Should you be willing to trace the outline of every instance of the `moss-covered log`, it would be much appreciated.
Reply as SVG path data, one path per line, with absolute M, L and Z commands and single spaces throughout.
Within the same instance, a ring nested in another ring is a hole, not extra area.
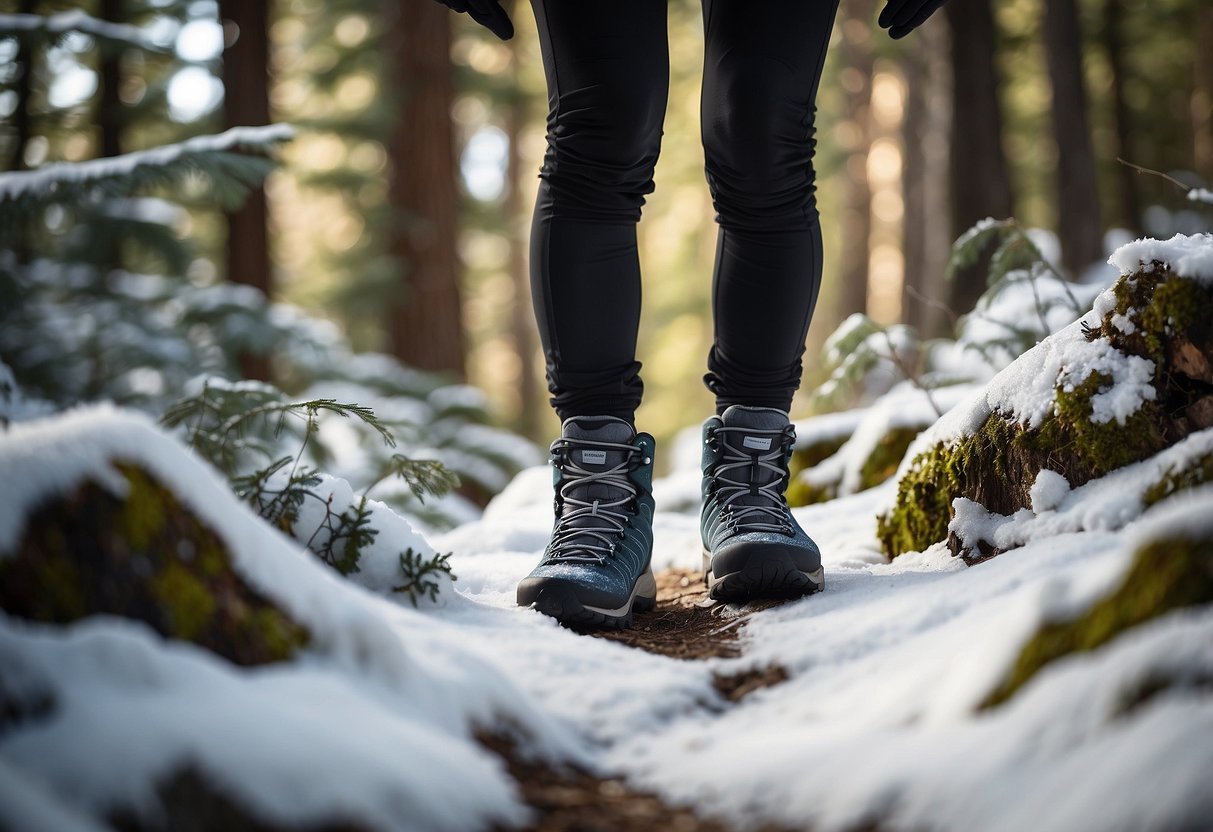
M 1030 428 L 1003 413 L 992 412 L 975 432 L 956 441 L 938 443 L 915 458 L 899 482 L 896 505 L 878 520 L 878 534 L 889 558 L 947 539 L 953 499 L 964 496 L 997 513 L 1008 515 L 1030 505 L 1029 491 L 1041 469 L 1057 471 L 1075 488 L 1128 464 L 1143 460 L 1194 432 L 1213 425 L 1213 291 L 1201 282 L 1174 275 L 1166 264 L 1158 263 L 1119 280 L 1113 290 L 1115 306 L 1104 311 L 1099 325 L 1086 330 L 1087 341 L 1104 340 L 1123 354 L 1153 360 L 1153 397 L 1122 421 L 1093 419 L 1093 399 L 1111 390 L 1112 378 L 1096 371 L 1075 385 L 1057 384 L 1050 413 L 1037 428 Z M 1200 472 L 1180 474 L 1161 489 L 1168 493 L 1204 480 Z
M 1072 653 L 1096 649 L 1127 630 L 1177 609 L 1213 603 L 1213 538 L 1197 539 L 1176 537 L 1155 540 L 1135 552 L 1131 566 L 1118 588 L 1093 606 L 1084 614 L 1072 620 L 1046 624 L 1024 645 L 1015 664 L 1003 683 L 987 697 L 982 706 L 988 708 L 1006 701 L 1047 664 Z
M 250 585 L 234 568 L 224 542 L 169 491 L 140 467 L 118 465 L 129 487 L 122 498 L 88 480 L 68 494 L 49 500 L 27 517 L 24 535 L 14 550 L 0 557 L 0 609 L 12 616 L 43 622 L 68 623 L 91 615 L 105 613 L 141 620 L 166 637 L 192 642 L 240 665 L 256 665 L 286 659 L 309 640 L 306 630 Z

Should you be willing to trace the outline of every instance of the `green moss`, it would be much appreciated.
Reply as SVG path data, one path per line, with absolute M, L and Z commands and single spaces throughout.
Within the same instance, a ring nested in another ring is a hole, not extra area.
M 1111 388 L 1112 378 L 1102 373 L 1093 373 L 1071 391 L 1056 390 L 1054 396 L 1055 414 L 1044 420 L 1039 430 L 1022 434 L 1020 441 L 1035 453 L 1047 456 L 1060 456 L 1066 469 L 1062 473 L 1076 486 L 1114 470 L 1147 458 L 1167 446 L 1161 430 L 1161 420 L 1157 405 L 1145 400 L 1139 409 L 1125 419 L 1123 424 L 1114 419 L 1103 422 L 1094 422 L 1092 402 L 1094 396 Z
M 786 496 L 789 506 L 796 507 L 811 505 L 829 501 L 837 496 L 836 489 L 813 484 L 809 482 L 802 476 L 791 480 L 786 491 Z
M 790 506 L 797 507 L 826 501 L 836 496 L 828 490 L 811 485 L 800 476 L 803 472 L 827 459 L 839 450 L 850 437 L 846 435 L 836 437 L 809 444 L 793 451 L 789 464 L 789 484 L 785 495 Z
M 910 445 L 925 426 L 890 428 L 865 461 L 861 469 L 860 489 L 871 488 L 884 482 L 895 474 Z
M 1177 537 L 1153 541 L 1136 552 L 1129 570 L 1119 587 L 1082 615 L 1072 620 L 1044 625 L 1024 646 L 1013 668 L 1005 680 L 982 704 L 983 708 L 993 707 L 1009 699 L 1044 666 L 1066 655 L 1098 648 L 1129 629 L 1180 608 L 1213 603 L 1213 538 L 1194 540 Z
M 946 538 L 952 513 L 951 504 L 956 496 L 973 494 L 983 476 L 1002 483 L 1008 480 L 1006 449 L 1013 447 L 1023 430 L 998 414 L 992 414 L 975 433 L 949 445 L 939 443 L 914 459 L 909 470 L 899 481 L 897 498 L 891 511 L 878 518 L 878 536 L 887 555 L 891 558 L 908 551 L 919 551 Z
M 49 501 L 27 517 L 26 530 L 16 549 L 0 561 L 0 609 L 16 617 L 52 623 L 67 623 L 93 614 L 106 613 L 144 621 L 163 636 L 191 641 L 237 663 L 251 665 L 287 659 L 308 642 L 308 633 L 272 602 L 248 585 L 234 568 L 224 542 L 148 473 L 132 465 L 118 465 L 129 487 L 121 499 L 95 483 L 85 482 L 73 493 Z
M 216 602 L 204 583 L 182 564 L 177 562 L 170 562 L 148 582 L 156 601 L 168 612 L 169 636 L 187 641 L 198 638 L 205 630 L 216 610 Z
M 1179 491 L 1190 489 L 1209 482 L 1213 482 L 1213 453 L 1188 461 L 1185 465 L 1170 468 L 1159 481 L 1150 487 L 1144 494 L 1145 505 L 1151 506 Z
M 1054 412 L 1045 418 L 1039 428 L 1030 430 L 998 413 L 991 414 L 975 433 L 949 446 L 939 445 L 918 457 L 900 482 L 894 508 L 878 519 L 878 533 L 887 556 L 891 558 L 908 551 L 918 551 L 946 538 L 953 500 L 962 495 L 1004 515 L 1030 505 L 1029 490 L 1039 472 L 1046 467 L 1064 475 L 1074 488 L 1123 466 L 1145 459 L 1167 446 L 1157 404 L 1148 401 L 1122 424 L 1115 420 L 1101 423 L 1092 420 L 1092 397 L 1108 388 L 1110 378 L 1094 373 L 1070 392 L 1057 387 L 1054 394 Z

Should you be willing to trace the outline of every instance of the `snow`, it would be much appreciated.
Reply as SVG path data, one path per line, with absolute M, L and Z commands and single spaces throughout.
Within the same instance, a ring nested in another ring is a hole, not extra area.
M 70 810 L 98 818 L 115 805 L 154 813 L 151 783 L 188 765 L 265 817 L 293 826 L 305 818 L 347 816 L 386 829 L 413 829 L 419 817 L 427 828 L 456 830 L 517 821 L 526 816 L 500 763 L 471 740 L 475 727 L 506 721 L 542 752 L 576 758 L 583 752 L 568 726 L 540 713 L 531 699 L 465 642 L 466 631 L 367 592 L 339 576 L 251 513 L 213 471 L 142 415 L 104 405 L 12 426 L 0 436 L 0 558 L 8 556 L 22 534 L 26 516 L 34 507 L 88 479 L 120 495 L 126 482 L 113 466 L 115 461 L 136 462 L 166 486 L 225 542 L 239 574 L 308 629 L 312 639 L 300 661 L 256 669 L 235 668 L 198 648 L 163 640 L 137 622 L 100 618 L 59 629 L 0 618 L 0 690 L 19 699 L 43 692 L 56 704 L 51 716 L 8 729 L 0 739 L 0 760 L 55 794 Z M 468 603 L 450 592 L 443 606 L 450 614 Z M 385 524 L 387 535 L 407 534 L 406 526 Z M 9 817 L 6 801 L 0 801 L 0 820 Z
M 1191 188 L 1187 194 L 1188 201 L 1199 202 L 1209 204 L 1213 204 L 1213 191 L 1202 188 Z
M 1165 241 L 1149 238 L 1140 239 L 1122 246 L 1111 255 L 1109 262 L 1127 276 L 1143 268 L 1148 269 L 1155 262 L 1165 263 L 1177 274 L 1206 283 L 1213 282 L 1213 234 L 1176 235 Z
M 125 154 L 116 157 L 69 163 L 63 162 L 50 163 L 32 171 L 0 173 L 0 200 L 29 196 L 41 196 L 51 192 L 62 183 L 85 183 L 111 178 L 128 176 L 141 167 L 162 167 L 184 157 L 197 154 L 232 150 L 242 147 L 259 147 L 293 138 L 294 131 L 290 124 L 276 124 L 267 126 L 231 128 L 220 134 L 199 136 L 177 143 Z
M 955 514 L 948 528 L 965 545 L 972 548 L 982 540 L 1004 551 L 1031 542 L 1074 532 L 1122 529 L 1146 510 L 1145 497 L 1147 490 L 1159 482 L 1170 472 L 1187 469 L 1213 453 L 1213 428 L 1195 433 L 1146 460 L 1121 468 L 1072 490 L 1061 476 L 1044 469 L 1031 489 L 1032 509 L 1022 509 L 1009 516 L 989 512 L 982 506 L 965 498 L 957 498 L 953 505 Z
M 902 382 L 864 411 L 850 438 L 830 457 L 802 473 L 801 477 L 810 484 L 818 487 L 836 486 L 836 492 L 840 497 L 860 490 L 863 467 L 879 445 L 891 431 L 900 428 L 922 429 L 933 423 L 939 416 L 935 406 L 947 410 L 973 392 L 974 385 L 958 384 L 933 390 L 929 399 L 925 393 L 908 382 Z
M 536 563 L 551 530 L 551 468 L 531 464 L 504 486 L 480 515 L 441 535 L 412 524 L 383 502 L 370 502 L 379 536 L 360 573 L 343 580 L 236 500 L 221 478 L 145 416 L 101 405 L 0 429 L 0 559 L 12 550 L 33 507 L 90 479 L 121 494 L 115 460 L 141 464 L 223 539 L 242 577 L 309 629 L 313 641 L 295 661 L 241 669 L 191 645 L 164 640 L 137 622 L 104 616 L 57 628 L 0 617 L 0 701 L 28 714 L 49 698 L 54 710 L 7 724 L 0 736 L 0 827 L 92 830 L 116 807 L 156 818 L 155 783 L 188 768 L 268 821 L 295 828 L 345 820 L 388 829 L 474 829 L 531 821 L 500 761 L 473 741 L 477 728 L 504 728 L 527 751 L 549 760 L 566 759 L 751 829 L 771 824 L 829 832 L 860 828 L 956 830 L 1196 829 L 1213 817 L 1213 718 L 1213 608 L 1183 609 L 1136 627 L 1100 648 L 1050 662 L 1000 707 L 982 708 L 1040 626 L 1080 615 L 1118 586 L 1137 551 L 1156 540 L 1213 538 L 1213 484 L 1181 492 L 1147 509 L 1144 496 L 1163 476 L 1213 455 L 1213 429 L 1198 431 L 1155 456 L 1077 487 L 1047 469 L 1031 484 L 1031 506 L 1005 517 L 958 498 L 951 529 L 964 544 L 990 543 L 1006 552 L 971 568 L 940 544 L 884 562 L 875 520 L 896 498 L 897 480 L 794 512 L 823 550 L 825 591 L 748 617 L 738 657 L 683 662 L 572 632 L 515 602 L 515 587 Z M 917 439 L 901 466 L 932 444 L 972 432 L 995 409 L 1029 425 L 1047 413 L 1057 384 L 1074 387 L 1097 371 L 1117 381 L 1095 401 L 1096 419 L 1124 419 L 1152 395 L 1143 386 L 1152 367 L 1085 339 L 1077 320 L 1002 368 L 999 355 L 972 371 L 968 384 L 933 391 L 948 412 Z M 668 453 L 673 469 L 656 483 L 655 568 L 699 569 L 697 425 L 688 425 Z M 797 421 L 799 438 L 851 436 L 831 465 L 852 464 L 880 427 L 932 421 L 922 392 L 903 384 L 867 410 Z M 449 552 L 457 580 L 419 610 L 390 592 L 396 553 L 409 546 L 424 553 Z M 1113 266 L 1157 259 L 1200 272 L 1211 242 L 1187 239 L 1119 248 Z M 788 680 L 730 704 L 716 690 L 713 679 L 773 665 L 786 669 Z M 359 498 L 349 479 L 326 475 L 316 492 L 338 509 Z M 364 465 L 355 437 L 325 423 L 345 467 Z M 434 411 L 477 406 L 475 393 L 459 388 L 426 401 Z M 420 412 L 382 386 L 389 416 Z M 374 359 L 356 364 L 357 385 L 374 388 Z M 1089 324 L 1112 307 L 1106 292 L 1084 318 Z M 487 433 L 475 446 L 516 451 Z M 406 375 L 377 381 L 402 388 L 418 381 Z
M 261 817 L 290 827 L 346 818 L 387 829 L 473 829 L 528 820 L 500 763 L 469 740 L 473 727 L 510 722 L 534 753 L 567 758 L 750 827 L 767 822 L 832 832 L 875 819 L 888 828 L 974 829 L 1175 828 L 1208 815 L 1213 749 L 1191 739 L 1213 729 L 1213 702 L 1192 683 L 1124 713 L 1123 706 L 1149 679 L 1213 675 L 1213 611 L 1195 610 L 1164 617 L 1101 650 L 1050 665 L 1007 705 L 983 714 L 974 709 L 1000 681 L 1026 638 L 1043 622 L 1080 612 L 1117 583 L 1135 546 L 1180 527 L 1210 532 L 1208 490 L 1170 499 L 1144 515 L 1124 509 L 1156 473 L 1213 448 L 1213 430 L 1196 435 L 1155 459 L 1073 490 L 1045 475 L 1038 484 L 1039 524 L 1061 517 L 1086 520 L 1032 533 L 1017 551 L 969 569 L 940 546 L 884 563 L 875 534 L 875 516 L 893 500 L 895 482 L 795 512 L 824 551 L 828 582 L 824 593 L 752 616 L 739 658 L 681 662 L 574 633 L 514 603 L 514 586 L 533 567 L 550 531 L 550 468 L 537 465 L 520 473 L 476 521 L 428 539 L 428 551 L 450 551 L 458 580 L 443 602 L 419 612 L 340 579 L 248 513 L 213 474 L 145 418 L 111 408 L 90 408 L 0 433 L 0 465 L 7 473 L 0 512 L 0 550 L 11 548 L 27 508 L 87 477 L 118 487 L 110 459 L 138 459 L 229 543 L 241 574 L 312 629 L 315 640 L 303 660 L 254 669 L 236 668 L 193 646 L 165 641 L 139 623 L 104 617 L 57 629 L 0 619 L 0 690 L 9 701 L 29 702 L 48 692 L 57 704 L 53 715 L 19 724 L 0 737 L 0 783 L 22 788 L 21 801 L 0 801 L 0 823 L 66 817 L 58 828 L 86 828 L 117 805 L 155 817 L 154 781 L 189 766 Z M 700 551 L 695 507 L 675 513 L 658 506 L 657 566 L 698 567 Z M 728 707 L 713 687 L 713 673 L 731 674 L 773 663 L 786 668 L 791 679 Z M 414 530 L 383 515 L 383 542 L 422 544 Z M 695 462 L 688 451 L 668 479 L 693 477 Z M 324 492 L 352 500 L 344 482 L 325 479 Z
M 1069 493 L 1070 489 L 1070 484 L 1063 475 L 1048 469 L 1042 469 L 1030 489 L 1029 496 L 1033 512 L 1039 514 L 1056 509 Z
M 1024 642 L 1042 622 L 1079 613 L 1116 585 L 1142 535 L 1135 530 L 1159 511 L 1119 513 L 1109 500 L 1135 483 L 1139 494 L 1154 473 L 1206 449 L 1207 436 L 1096 488 L 1074 489 L 1055 512 L 1086 510 L 1089 523 L 1063 533 L 1038 536 L 1014 552 L 969 569 L 940 546 L 884 564 L 875 535 L 875 517 L 895 495 L 895 482 L 795 512 L 825 552 L 827 583 L 823 594 L 760 613 L 749 620 L 743 657 L 682 664 L 551 629 L 546 644 L 519 629 L 534 613 L 513 610 L 497 624 L 492 651 L 516 680 L 550 711 L 579 722 L 599 747 L 598 764 L 675 800 L 720 813 L 748 829 L 765 822 L 840 831 L 874 819 L 889 828 L 975 829 L 1170 828 L 1204 816 L 1211 806 L 1204 784 L 1213 770 L 1213 754 L 1190 733 L 1213 725 L 1213 701 L 1194 692 L 1163 696 L 1128 716 L 1117 710 L 1145 680 L 1161 673 L 1197 674 L 1213 670 L 1213 612 L 1170 615 L 1095 654 L 1056 662 L 1007 705 L 985 715 L 974 709 L 999 683 Z M 539 466 L 520 475 L 477 521 L 432 540 L 439 550 L 452 550 L 458 590 L 476 605 L 439 616 L 480 615 L 484 606 L 511 608 L 515 583 L 533 567 L 550 527 L 550 471 Z M 792 679 L 725 709 L 707 685 L 712 672 L 733 673 L 774 663 L 788 670 Z M 658 562 L 694 569 L 700 558 L 695 514 L 673 514 L 658 507 Z M 1187 501 L 1179 516 L 1207 515 L 1206 502 Z M 1062 483 L 1042 487 L 1056 500 Z

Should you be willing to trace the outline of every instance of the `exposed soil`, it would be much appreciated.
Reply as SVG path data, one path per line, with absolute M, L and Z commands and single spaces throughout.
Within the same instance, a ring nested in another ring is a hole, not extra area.
M 732 828 L 717 821 L 699 816 L 692 808 L 685 806 L 671 807 L 654 794 L 631 789 L 621 778 L 601 778 L 576 768 L 557 769 L 545 763 L 522 759 L 508 740 L 490 736 L 480 736 L 480 742 L 503 758 L 511 774 L 518 782 L 524 801 L 539 813 L 538 822 L 526 828 L 530 832 L 702 832 L 728 832 Z M 763 826 L 759 832 L 781 832 L 779 827 Z
M 714 686 L 728 701 L 736 703 L 755 691 L 782 683 L 790 678 L 785 668 L 779 665 L 772 664 L 765 667 L 729 675 L 713 673 Z
M 540 814 L 536 823 L 527 829 L 537 832 L 728 832 L 732 827 L 699 815 L 689 806 L 670 806 L 656 795 L 631 788 L 620 778 L 602 778 L 575 767 L 556 768 L 546 763 L 522 759 L 508 739 L 486 735 L 479 738 L 485 746 L 502 757 L 521 790 L 524 801 Z M 740 634 L 751 615 L 785 601 L 761 601 L 743 605 L 718 603 L 709 598 L 701 574 L 691 570 L 667 570 L 657 574 L 657 606 L 653 611 L 635 614 L 633 627 L 625 630 L 593 630 L 586 635 L 613 640 L 629 646 L 681 660 L 702 660 L 712 658 L 734 658 L 741 655 Z M 789 679 L 784 668 L 773 665 L 732 674 L 713 674 L 714 685 L 727 701 L 735 703 L 754 691 Z M 759 832 L 780 832 L 781 827 L 763 826 Z
M 589 635 L 612 640 L 654 653 L 680 659 L 734 658 L 741 654 L 738 637 L 748 618 L 756 612 L 784 603 L 778 600 L 753 602 L 745 605 L 719 603 L 709 598 L 701 574 L 695 571 L 673 569 L 657 573 L 657 606 L 653 611 L 635 614 L 633 627 L 629 629 L 591 631 Z

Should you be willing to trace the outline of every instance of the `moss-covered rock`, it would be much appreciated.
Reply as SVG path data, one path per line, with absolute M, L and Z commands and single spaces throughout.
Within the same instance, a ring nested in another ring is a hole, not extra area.
M 1086 341 L 1101 340 L 1125 355 L 1153 361 L 1152 395 L 1122 419 L 1095 419 L 1094 400 L 1111 392 L 1113 378 L 1096 370 L 1075 384 L 1059 378 L 1049 411 L 1038 426 L 1030 427 L 1005 413 L 991 412 L 978 429 L 958 440 L 937 443 L 916 457 L 899 482 L 896 503 L 878 522 L 878 534 L 889 558 L 947 539 L 953 499 L 963 496 L 1005 516 L 1030 505 L 1029 491 L 1039 472 L 1047 468 L 1061 474 L 1074 488 L 1128 464 L 1143 460 L 1213 422 L 1213 291 L 1205 284 L 1173 274 L 1167 265 L 1156 263 L 1120 280 L 1112 290 L 1115 306 L 1104 303 L 1099 325 L 1085 328 Z M 967 556 L 973 554 L 959 550 L 952 540 L 953 552 Z
M 860 469 L 858 490 L 865 490 L 879 485 L 895 474 L 902 458 L 913 441 L 927 425 L 892 427 L 884 434 L 865 459 Z M 839 450 L 849 437 L 844 437 L 829 455 L 810 466 L 793 470 L 787 492 L 789 505 L 794 507 L 826 502 L 840 496 L 842 481 L 846 475 L 845 467 L 837 465 L 827 478 L 815 479 L 812 475 L 812 470 Z
M 245 581 L 234 568 L 224 542 L 169 491 L 139 466 L 117 465 L 129 487 L 122 498 L 90 480 L 82 483 L 72 492 L 46 502 L 28 516 L 23 537 L 14 550 L 0 558 L 0 609 L 11 616 L 51 623 L 68 623 L 90 615 L 105 613 L 141 620 L 166 637 L 193 642 L 240 665 L 254 665 L 287 659 L 309 640 L 305 629 Z
M 806 481 L 801 475 L 830 457 L 840 449 L 850 437 L 850 434 L 843 434 L 804 445 L 794 450 L 789 465 L 789 483 L 786 494 L 789 505 L 795 507 L 807 505 L 822 501 L 822 492 Z
M 1213 603 L 1213 537 L 1194 539 L 1179 536 L 1154 540 L 1137 551 L 1121 584 L 1108 596 L 1098 602 L 1084 614 L 1072 620 L 1046 624 L 1025 644 L 1007 678 L 983 701 L 982 708 L 995 706 L 1009 699 L 1044 666 L 1066 655 L 1098 648 L 1129 629 L 1180 608 Z

